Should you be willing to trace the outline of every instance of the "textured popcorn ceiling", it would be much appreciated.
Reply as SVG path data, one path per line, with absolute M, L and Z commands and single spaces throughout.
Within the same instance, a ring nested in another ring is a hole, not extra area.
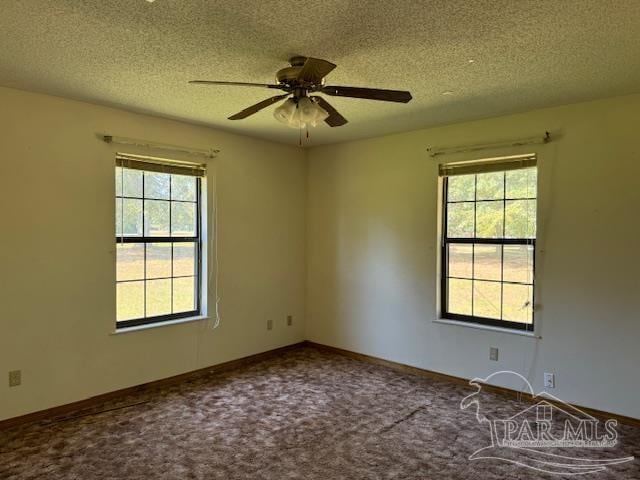
M 272 116 L 273 106 L 246 120 L 231 122 L 226 117 L 277 92 L 265 89 L 193 86 L 186 83 L 191 79 L 269 82 L 292 54 L 300 54 L 328 59 L 338 65 L 327 83 L 410 90 L 415 100 L 406 105 L 343 98 L 325 97 L 350 121 L 345 127 L 331 128 L 323 125 L 312 130 L 309 145 L 335 142 L 591 99 L 640 91 L 640 0 L 494 0 L 474 1 L 328 0 L 318 1 L 210 0 L 62 0 L 3 0 L 0 5 L 0 85 L 47 93 L 195 122 L 231 131 L 296 144 L 299 133 L 280 124 Z

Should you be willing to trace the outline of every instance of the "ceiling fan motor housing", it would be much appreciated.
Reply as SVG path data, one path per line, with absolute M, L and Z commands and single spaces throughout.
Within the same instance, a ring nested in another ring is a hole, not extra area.
M 302 88 L 315 90 L 325 84 L 324 78 L 319 82 L 312 83 L 303 81 L 300 80 L 300 73 L 307 59 L 305 56 L 295 56 L 289 59 L 290 66 L 279 70 L 276 74 L 276 79 L 278 83 L 287 85 L 296 89 Z
M 287 67 L 279 70 L 276 74 L 276 78 L 279 83 L 291 84 L 295 81 L 302 67 L 300 66 L 290 66 L 292 67 Z

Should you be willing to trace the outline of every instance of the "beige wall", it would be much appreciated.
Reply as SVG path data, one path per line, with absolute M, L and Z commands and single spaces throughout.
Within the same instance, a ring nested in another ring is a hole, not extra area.
M 630 96 L 312 149 L 305 154 L 298 149 L 181 123 L 42 95 L 0 88 L 0 167 L 2 211 L 0 261 L 0 375 L 0 420 L 308 339 L 462 377 L 484 376 L 499 368 L 524 372 L 540 390 L 543 371 L 556 372 L 558 385 L 554 393 L 568 401 L 640 418 L 638 354 L 640 280 L 637 210 L 640 200 L 640 145 L 637 141 L 640 96 Z M 209 166 L 216 179 L 220 217 L 219 246 L 222 325 L 215 331 L 204 321 L 114 335 L 115 301 L 113 159 L 116 149 L 95 139 L 97 131 L 204 148 L 215 146 L 223 151 Z M 537 328 L 542 340 L 432 322 L 437 318 L 437 163 L 426 154 L 426 146 L 476 143 L 537 134 L 550 129 L 557 140 L 543 147 L 486 152 L 499 155 L 537 151 L 540 161 Z M 6 371 L 22 369 L 23 386 L 7 388 Z M 500 362 L 488 362 L 490 346 L 500 347 Z M 294 327 L 285 327 L 285 315 L 294 314 Z M 270 333 L 264 325 L 269 317 L 276 322 Z
M 304 320 L 306 167 L 302 150 L 181 123 L 58 98 L 0 88 L 0 201 L 3 209 L 0 230 L 0 420 L 180 373 L 303 340 Z M 223 151 L 209 166 L 216 175 L 219 212 L 220 287 L 222 324 L 214 331 L 203 321 L 114 335 L 115 307 L 114 222 L 114 154 L 117 149 L 95 139 L 98 132 L 203 148 L 218 147 Z M 22 369 L 23 386 L 7 388 L 7 371 Z M 294 315 L 294 325 L 287 328 L 285 320 L 287 314 Z M 267 333 L 265 320 L 274 319 L 274 330 Z
M 557 388 L 552 392 L 566 401 L 640 418 L 640 350 L 637 343 L 640 336 L 640 225 L 637 218 L 640 205 L 640 95 L 635 95 L 354 142 L 314 148 L 309 153 L 308 234 L 307 339 L 465 378 L 483 377 L 499 369 L 513 369 L 527 376 L 540 391 L 544 372 L 556 373 Z M 438 198 L 437 162 L 427 155 L 426 147 L 481 143 L 541 134 L 549 129 L 556 139 L 548 145 L 448 157 L 452 160 L 535 151 L 539 156 L 539 232 L 537 254 L 537 332 L 542 339 L 436 323 L 437 307 Z M 500 348 L 500 362 L 489 362 L 489 347 Z

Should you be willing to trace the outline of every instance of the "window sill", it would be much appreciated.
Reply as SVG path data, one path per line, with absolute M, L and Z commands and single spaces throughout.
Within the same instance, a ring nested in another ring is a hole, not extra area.
M 143 325 L 135 326 L 131 327 L 117 328 L 110 334 L 115 335 L 151 329 L 186 323 L 198 321 L 208 320 L 210 317 L 203 315 L 197 316 L 177 319 Z
M 535 332 L 498 327 L 469 322 L 439 318 L 432 321 L 435 323 L 464 327 L 496 332 L 522 336 L 538 339 L 543 338 L 540 336 L 535 334 Z

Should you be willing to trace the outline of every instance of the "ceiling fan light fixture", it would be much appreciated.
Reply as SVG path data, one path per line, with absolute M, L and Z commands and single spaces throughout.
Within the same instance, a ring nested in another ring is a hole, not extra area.
M 299 98 L 298 106 L 301 122 L 309 125 L 315 127 L 327 118 L 329 114 L 316 103 L 315 101 L 308 97 Z
M 277 107 L 274 111 L 274 116 L 277 120 L 286 125 L 290 125 L 296 112 L 296 105 L 293 99 L 289 98 L 281 105 Z
M 314 127 L 328 118 L 329 113 L 318 105 L 315 101 L 307 97 L 302 97 L 296 100 L 292 98 L 288 99 L 281 105 L 274 110 L 274 117 L 283 124 L 295 129 L 304 128 L 308 125 Z

